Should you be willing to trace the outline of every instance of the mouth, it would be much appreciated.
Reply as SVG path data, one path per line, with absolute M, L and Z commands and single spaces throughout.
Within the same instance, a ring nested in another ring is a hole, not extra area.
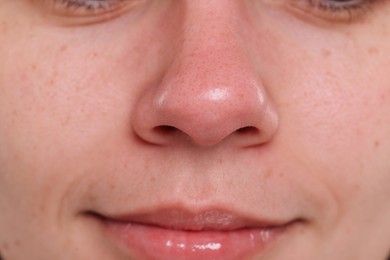
M 261 220 L 242 217 L 237 214 L 222 210 L 205 210 L 197 212 L 173 208 L 169 208 L 140 214 L 130 214 L 108 215 L 92 212 L 87 213 L 101 222 L 106 235 L 127 255 L 135 259 L 157 259 L 161 260 L 174 259 L 184 259 L 188 260 L 197 259 L 207 260 L 245 259 L 264 254 L 277 240 L 291 231 L 296 226 L 303 223 L 302 219 L 280 220 L 265 219 Z

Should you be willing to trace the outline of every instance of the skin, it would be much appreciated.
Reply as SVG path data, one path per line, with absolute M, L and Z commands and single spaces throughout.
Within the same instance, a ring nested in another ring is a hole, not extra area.
M 205 206 L 245 210 L 254 216 L 300 217 L 305 220 L 300 228 L 257 259 L 296 259 L 385 260 L 390 249 L 390 142 L 390 3 L 380 2 L 351 20 L 340 15 L 335 16 L 286 1 L 179 0 L 142 1 L 112 16 L 101 14 L 94 16 L 69 12 L 59 16 L 40 3 L 26 0 L 0 1 L 0 251 L 5 259 L 125 259 L 120 249 L 107 240 L 97 223 L 84 215 L 85 211 L 110 212 L 128 212 L 140 207 L 162 205 L 167 201 L 189 208 L 199 209 Z

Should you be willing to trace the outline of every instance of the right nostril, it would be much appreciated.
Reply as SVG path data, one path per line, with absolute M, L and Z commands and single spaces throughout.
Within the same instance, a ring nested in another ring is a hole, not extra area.
M 171 134 L 177 131 L 178 129 L 172 126 L 166 125 L 160 125 L 162 126 L 158 126 L 154 128 L 154 132 L 155 131 L 161 134 Z

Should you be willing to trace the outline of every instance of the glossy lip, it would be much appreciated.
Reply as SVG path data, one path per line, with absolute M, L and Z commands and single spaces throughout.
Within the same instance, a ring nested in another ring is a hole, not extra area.
M 261 255 L 280 237 L 302 221 L 298 219 L 288 220 L 252 219 L 224 210 L 204 210 L 196 212 L 175 208 L 168 208 L 139 214 L 102 215 L 94 213 L 102 222 L 105 233 L 125 254 L 138 259 L 184 259 L 188 260 L 197 259 L 207 260 L 212 259 L 218 260 L 227 259 L 243 259 Z

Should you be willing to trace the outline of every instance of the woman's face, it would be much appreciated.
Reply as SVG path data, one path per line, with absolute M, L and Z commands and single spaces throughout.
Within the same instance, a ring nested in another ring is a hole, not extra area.
M 34 259 L 257 259 L 297 259 L 384 260 L 390 248 L 390 5 L 387 1 L 273 0 L 109 0 L 105 1 L 79 0 L 0 0 L 0 251 L 5 260 Z

